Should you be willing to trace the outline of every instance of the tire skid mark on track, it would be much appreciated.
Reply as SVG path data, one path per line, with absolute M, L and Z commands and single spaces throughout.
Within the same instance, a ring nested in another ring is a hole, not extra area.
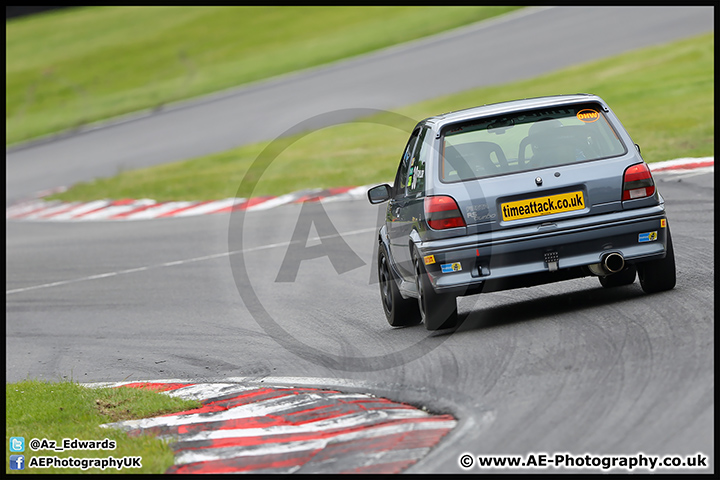
M 202 408 L 150 418 L 105 424 L 104 427 L 122 429 L 132 436 L 150 434 L 171 441 L 170 446 L 175 451 L 175 464 L 165 473 L 400 473 L 424 457 L 458 422 L 452 415 L 430 413 L 410 405 L 363 393 L 345 393 L 335 390 L 306 387 L 272 386 L 252 386 L 229 383 L 192 383 L 172 380 L 165 382 L 122 382 L 85 385 L 90 387 L 147 388 L 172 396 L 201 400 Z

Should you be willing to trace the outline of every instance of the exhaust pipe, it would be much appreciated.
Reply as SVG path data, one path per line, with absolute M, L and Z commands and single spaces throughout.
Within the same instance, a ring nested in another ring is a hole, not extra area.
M 625 262 L 623 257 L 620 253 L 615 252 L 604 255 L 601 259 L 601 263 L 593 264 L 587 266 L 591 273 L 596 276 L 604 277 L 622 270 L 625 266 Z
M 625 263 L 623 256 L 620 254 L 615 252 L 605 255 L 602 259 L 601 264 L 604 270 L 609 273 L 615 273 L 624 269 Z

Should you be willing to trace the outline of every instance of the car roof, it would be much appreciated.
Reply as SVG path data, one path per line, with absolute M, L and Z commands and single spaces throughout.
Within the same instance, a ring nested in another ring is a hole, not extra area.
M 480 106 L 446 113 L 427 118 L 421 122 L 430 125 L 435 125 L 439 129 L 447 124 L 460 122 L 476 118 L 523 110 L 561 105 L 570 103 L 599 102 L 605 104 L 600 97 L 590 94 L 573 94 L 571 95 L 559 95 L 529 98 L 484 105 Z

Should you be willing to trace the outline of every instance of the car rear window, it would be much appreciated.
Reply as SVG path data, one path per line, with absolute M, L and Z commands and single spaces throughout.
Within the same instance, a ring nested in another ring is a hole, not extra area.
M 441 181 L 449 183 L 594 160 L 621 155 L 628 151 L 605 116 L 600 106 L 596 104 L 584 104 L 513 113 L 446 127 L 442 135 L 440 175 Z

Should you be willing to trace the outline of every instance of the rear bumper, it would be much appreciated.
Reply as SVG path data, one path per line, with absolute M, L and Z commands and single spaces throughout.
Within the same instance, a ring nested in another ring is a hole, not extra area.
M 603 256 L 613 252 L 621 253 L 627 263 L 633 264 L 665 257 L 668 231 L 664 203 L 656 206 L 562 221 L 551 224 L 525 226 L 512 229 L 503 229 L 492 232 L 418 243 L 417 248 L 422 256 L 426 258 L 426 269 L 430 275 L 433 286 L 439 291 L 462 291 L 467 289 L 480 291 L 485 284 L 489 286 L 507 282 L 512 277 L 538 278 L 535 284 L 553 282 L 553 275 L 558 281 L 590 274 L 582 267 L 600 263 Z M 546 260 L 548 253 L 557 253 L 557 271 L 552 271 Z

